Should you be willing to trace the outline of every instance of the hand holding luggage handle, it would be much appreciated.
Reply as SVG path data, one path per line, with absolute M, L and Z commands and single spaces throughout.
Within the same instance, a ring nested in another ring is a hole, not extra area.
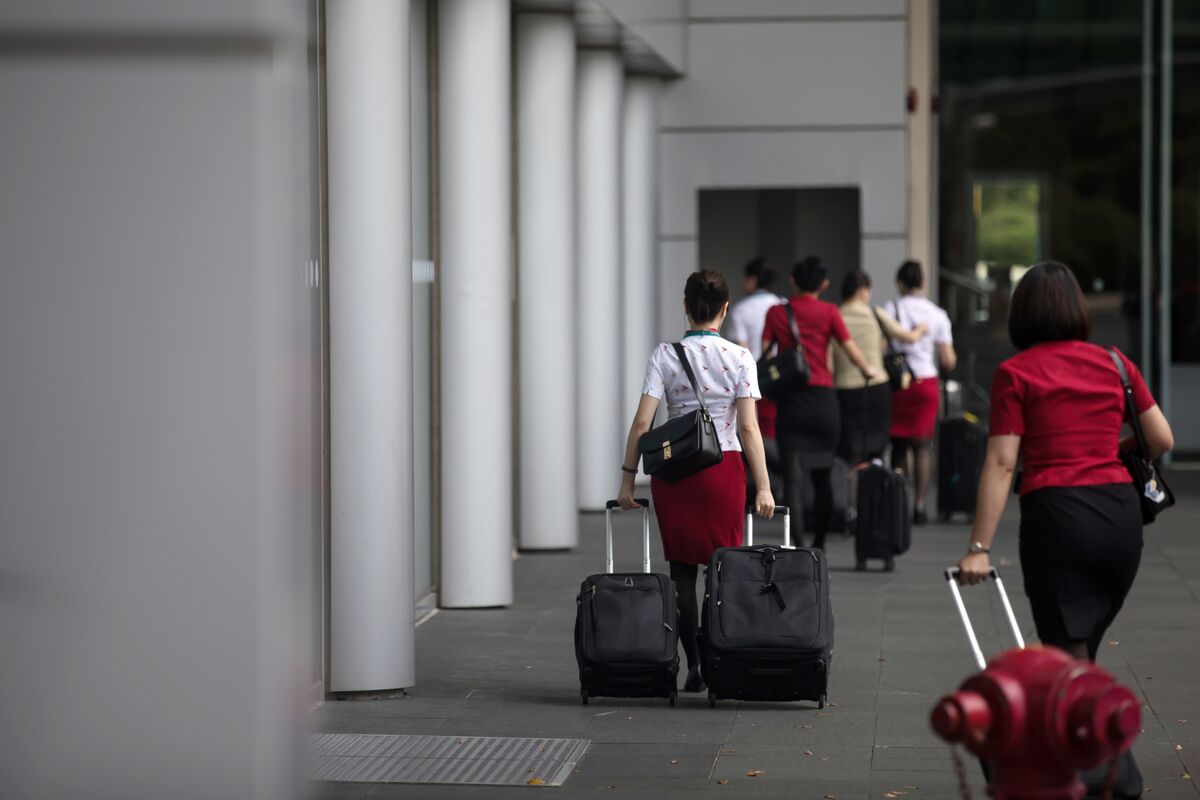
M 643 498 L 635 498 L 635 502 L 642 506 L 643 573 L 651 573 L 650 554 L 650 531 L 649 514 L 650 500 Z M 606 502 L 606 561 L 605 572 L 609 574 L 614 573 L 613 539 L 612 516 L 614 509 L 620 510 L 620 505 L 618 500 L 613 499 Z
M 944 573 L 957 607 L 978 665 L 981 670 L 986 668 L 987 663 L 980 646 L 964 604 L 957 580 L 961 570 L 957 567 L 951 567 L 946 569 Z M 1025 643 L 1002 580 L 996 569 L 992 567 L 989 574 L 996 586 L 1018 647 L 1025 648 Z
M 785 549 L 795 549 L 791 542 L 790 519 L 790 508 L 787 506 L 777 506 L 774 506 L 774 513 L 783 513 L 783 543 L 782 547 Z M 745 532 L 744 546 L 753 546 L 753 519 L 755 508 L 753 505 L 748 505 L 746 512 Z

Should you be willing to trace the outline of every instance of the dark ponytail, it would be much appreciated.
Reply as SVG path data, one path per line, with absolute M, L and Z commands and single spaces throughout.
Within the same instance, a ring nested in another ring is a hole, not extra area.
M 684 297 L 686 310 L 694 323 L 698 324 L 710 321 L 717 317 L 729 298 L 729 290 L 724 276 L 718 272 L 706 270 L 693 273 L 688 277 L 685 287 Z

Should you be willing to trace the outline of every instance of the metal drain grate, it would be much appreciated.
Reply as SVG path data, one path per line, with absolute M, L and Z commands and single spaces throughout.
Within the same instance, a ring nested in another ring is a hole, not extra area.
M 317 734 L 312 737 L 311 752 L 315 760 L 313 780 L 347 782 L 475 784 L 480 785 L 538 785 L 559 786 L 564 782 L 590 744 L 590 740 L 568 739 L 361 734 Z

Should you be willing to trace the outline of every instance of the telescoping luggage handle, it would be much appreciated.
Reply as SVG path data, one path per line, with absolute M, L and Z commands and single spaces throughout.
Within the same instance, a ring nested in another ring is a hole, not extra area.
M 635 502 L 642 506 L 643 573 L 651 573 L 650 554 L 650 527 L 649 516 L 650 500 L 643 498 L 635 498 Z M 612 518 L 614 510 L 620 510 L 620 502 L 614 499 L 606 502 L 606 563 L 605 572 L 609 574 L 614 573 L 613 538 L 613 531 Z
M 957 580 L 961 570 L 957 567 L 951 567 L 946 569 L 944 573 L 954 599 L 979 668 L 985 669 L 987 664 L 964 604 Z M 1016 642 L 1018 647 L 1025 648 L 1025 643 L 1002 580 L 995 567 L 991 567 L 989 575 L 993 580 L 1000 597 Z
M 783 514 L 783 549 L 794 549 L 791 541 L 790 520 L 790 508 L 787 506 L 774 506 L 774 512 Z M 747 504 L 745 530 L 745 546 L 753 546 L 753 518 L 755 507 Z

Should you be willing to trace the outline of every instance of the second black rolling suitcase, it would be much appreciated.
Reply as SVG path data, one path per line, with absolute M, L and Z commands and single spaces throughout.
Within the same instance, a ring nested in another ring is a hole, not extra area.
M 707 684 L 710 706 L 720 699 L 771 701 L 811 700 L 825 707 L 834 633 L 826 562 L 823 551 L 790 547 L 790 515 L 787 507 L 777 507 L 784 515 L 784 546 L 753 546 L 752 516 L 747 513 L 746 546 L 716 550 L 708 566 L 699 640 L 703 678 Z
M 637 499 L 642 508 L 643 573 L 614 573 L 612 522 L 613 511 L 620 507 L 615 499 L 606 503 L 606 572 L 586 577 L 577 598 L 577 615 L 575 625 L 575 646 L 580 678 L 580 701 L 586 705 L 591 697 L 665 697 L 675 706 L 678 669 L 678 616 L 676 590 L 668 575 L 650 573 L 649 500 Z
M 901 473 L 873 462 L 859 469 L 857 501 L 857 520 L 855 544 L 856 570 L 865 570 L 868 559 L 882 559 L 886 571 L 894 570 L 894 557 L 908 551 L 911 544 L 912 520 L 906 479 Z
M 948 521 L 953 513 L 960 512 L 970 515 L 975 513 L 977 492 L 986 452 L 987 428 L 974 415 L 965 412 L 951 415 L 940 422 L 938 433 L 937 465 L 938 489 L 938 511 L 941 521 Z

